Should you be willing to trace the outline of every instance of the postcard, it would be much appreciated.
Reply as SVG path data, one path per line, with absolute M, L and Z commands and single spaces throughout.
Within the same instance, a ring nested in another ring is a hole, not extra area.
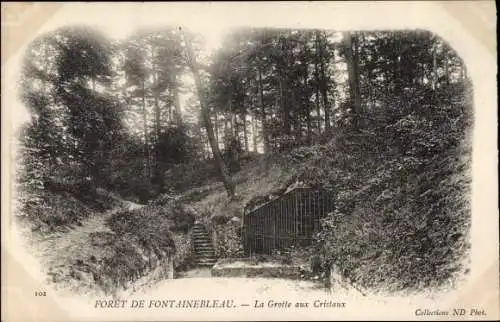
M 114 3 L 2 2 L 2 320 L 10 321 L 146 321 L 345 320 L 499 320 L 498 183 L 495 8 L 494 1 L 379 1 L 313 2 L 120 2 Z

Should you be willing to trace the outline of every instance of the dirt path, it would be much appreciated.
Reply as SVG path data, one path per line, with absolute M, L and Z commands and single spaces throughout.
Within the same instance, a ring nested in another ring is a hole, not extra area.
M 96 250 L 95 247 L 91 247 L 90 234 L 97 232 L 112 232 L 106 225 L 106 220 L 115 213 L 121 211 L 138 209 L 143 206 L 129 201 L 122 200 L 121 205 L 111 210 L 104 213 L 95 213 L 81 221 L 81 225 L 76 226 L 65 232 L 56 232 L 44 235 L 42 234 L 31 234 L 27 236 L 29 243 L 34 255 L 38 258 L 41 264 L 42 273 L 48 277 L 50 283 L 50 276 L 59 275 L 67 276 L 70 271 L 72 266 L 79 260 L 85 259 L 93 255 Z
M 207 278 L 212 276 L 211 274 L 211 270 L 208 268 L 197 268 L 184 272 L 180 272 L 178 278 Z
M 119 298 L 130 298 L 128 297 L 157 299 L 172 298 L 180 299 L 185 298 L 193 298 L 193 294 L 198 298 L 217 298 L 224 295 L 234 297 L 235 300 L 243 303 L 254 297 L 260 297 L 279 298 L 285 296 L 292 298 L 317 297 L 318 298 L 330 296 L 324 287 L 311 281 L 306 281 L 275 278 L 259 278 L 211 277 L 210 269 L 197 269 L 186 272 L 182 277 L 171 280 L 165 280 L 147 285 L 143 285 L 135 290 L 129 289 L 121 292 Z

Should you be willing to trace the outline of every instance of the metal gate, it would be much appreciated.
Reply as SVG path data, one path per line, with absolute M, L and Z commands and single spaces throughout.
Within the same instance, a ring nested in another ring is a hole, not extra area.
M 318 231 L 320 227 L 320 219 L 330 212 L 334 209 L 332 190 L 326 189 L 295 188 L 277 198 L 262 205 L 248 213 L 245 213 L 243 221 L 243 237 L 244 249 L 247 256 L 253 254 L 271 254 L 273 249 L 280 250 L 292 246 L 303 246 L 310 245 L 312 241 L 313 232 Z

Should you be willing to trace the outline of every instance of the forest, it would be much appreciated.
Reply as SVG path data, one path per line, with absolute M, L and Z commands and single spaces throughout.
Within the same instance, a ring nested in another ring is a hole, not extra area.
M 123 39 L 109 39 L 96 28 L 72 25 L 41 35 L 32 42 L 25 54 L 20 85 L 20 98 L 31 114 L 31 121 L 26 124 L 19 136 L 20 145 L 18 179 L 20 216 L 35 229 L 49 231 L 78 223 L 85 215 L 62 201 L 69 195 L 101 212 L 109 202 L 98 191 L 109 191 L 127 200 L 155 207 L 162 198 L 222 184 L 224 193 L 210 209 L 203 206 L 203 196 L 198 196 L 198 214 L 209 214 L 213 218 L 241 216 L 242 209 L 296 182 L 314 186 L 334 186 L 336 210 L 325 218 L 315 246 L 323 261 L 340 264 L 344 273 L 366 287 L 388 286 L 394 290 L 440 285 L 465 269 L 461 263 L 468 248 L 471 131 L 472 127 L 472 87 L 465 64 L 455 51 L 439 36 L 424 30 L 392 31 L 346 31 L 243 28 L 229 30 L 216 50 L 207 52 L 203 36 L 177 27 L 141 29 Z M 220 247 L 221 256 L 238 256 L 238 246 L 229 243 Z

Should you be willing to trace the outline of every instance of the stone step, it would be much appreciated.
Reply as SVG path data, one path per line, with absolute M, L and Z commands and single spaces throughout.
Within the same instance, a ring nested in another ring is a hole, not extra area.
M 199 265 L 208 264 L 209 264 L 213 265 L 218 262 L 217 261 L 216 259 L 213 259 L 209 260 L 199 260 L 195 262 Z
M 207 246 L 203 247 L 195 247 L 193 250 L 195 253 L 211 251 L 214 251 L 214 248 L 210 246 Z
M 201 237 L 203 238 L 198 238 L 192 239 L 196 242 L 211 242 L 211 239 L 207 237 Z
M 216 259 L 216 258 L 215 254 L 196 254 L 195 259 Z
M 195 255 L 195 259 L 200 258 L 206 259 L 209 258 L 216 258 L 215 253 L 210 253 L 212 254 L 197 254 Z
M 196 262 L 205 262 L 216 261 L 217 259 L 217 257 L 213 256 L 196 256 L 195 259 Z
M 215 251 L 213 250 L 207 249 L 205 250 L 196 250 L 194 253 L 197 255 L 215 254 Z
M 209 234 L 205 232 L 193 232 L 192 234 L 193 238 L 195 238 L 201 236 L 209 236 Z
M 213 245 L 210 235 L 206 230 L 204 226 L 198 224 L 193 227 L 192 232 L 192 238 L 194 255 L 194 259 L 197 266 L 212 267 L 217 261 L 217 259 Z
M 195 260 L 196 263 L 215 262 L 217 261 L 217 258 L 213 257 L 200 257 Z
M 195 250 L 200 249 L 200 250 L 207 249 L 214 249 L 214 245 L 213 247 L 212 243 L 207 243 L 203 244 L 200 244 L 194 245 L 194 248 Z
M 202 256 L 196 256 L 195 259 L 197 262 L 202 261 L 212 261 L 217 260 L 217 256 L 216 258 L 214 254 L 210 255 Z
M 212 242 L 208 240 L 197 240 L 199 241 L 194 241 L 194 245 L 202 245 L 200 246 L 208 245 L 212 245 Z
M 194 243 L 194 245 L 212 245 L 212 242 L 209 240 L 195 240 Z
M 208 266 L 213 267 L 217 262 L 215 261 L 213 262 L 209 262 L 197 263 L 198 266 Z
M 194 251 L 195 253 L 210 252 L 214 252 L 214 249 L 212 248 L 208 248 L 208 247 L 206 248 L 195 248 Z
M 211 240 L 193 240 L 193 244 L 196 245 L 201 246 L 205 246 L 210 245 L 208 246 L 213 246 Z
M 192 237 L 196 240 L 197 239 L 210 239 L 210 236 L 207 234 L 201 234 L 197 235 L 195 235 Z
M 194 248 L 194 251 L 197 252 L 207 251 L 208 250 L 212 251 L 215 249 L 211 246 L 213 245 L 207 245 L 205 246 L 199 246 Z

